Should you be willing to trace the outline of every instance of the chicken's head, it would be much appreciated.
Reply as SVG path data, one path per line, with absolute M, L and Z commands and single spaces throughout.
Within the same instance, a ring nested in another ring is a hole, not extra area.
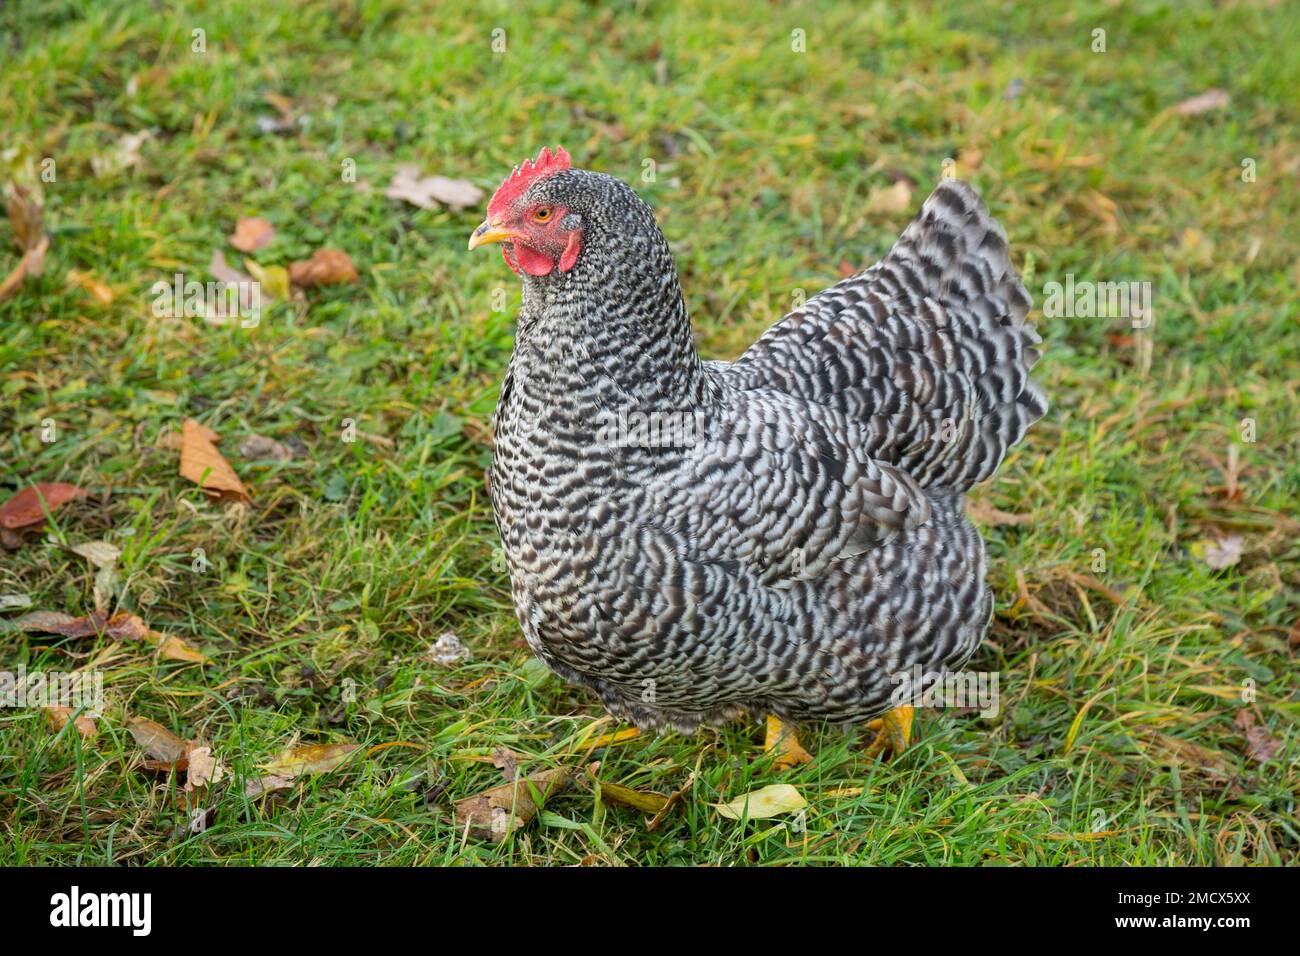
M 503 256 L 508 266 L 518 274 L 522 271 L 534 276 L 548 275 L 555 269 L 565 273 L 574 267 L 582 248 L 583 225 L 581 217 L 563 202 L 547 195 L 546 182 L 571 167 L 570 155 L 558 146 L 555 151 L 543 147 L 536 159 L 517 166 L 497 190 L 489 202 L 487 219 L 474 231 L 469 240 L 469 250 L 490 243 L 502 243 Z

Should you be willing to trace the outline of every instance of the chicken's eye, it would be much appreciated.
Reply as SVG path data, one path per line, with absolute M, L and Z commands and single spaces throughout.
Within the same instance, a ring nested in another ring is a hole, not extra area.
M 547 222 L 553 216 L 553 208 L 545 206 L 537 209 L 533 214 L 534 220 L 538 222 Z

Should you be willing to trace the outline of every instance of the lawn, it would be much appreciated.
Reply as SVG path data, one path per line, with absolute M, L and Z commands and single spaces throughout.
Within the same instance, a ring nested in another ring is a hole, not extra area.
M 0 177 L 42 191 L 49 247 L 43 268 L 0 305 L 0 502 L 35 482 L 71 482 L 87 490 L 1 559 L 0 670 L 99 671 L 105 702 L 86 735 L 36 709 L 0 709 L 0 864 L 601 864 L 1282 864 L 1297 862 L 1300 435 L 1300 229 L 1300 13 L 1294 3 L 1242 2 L 807 4 L 466 4 L 361 0 L 182 3 L 17 0 L 0 7 Z M 484 484 L 496 394 L 511 348 L 519 285 L 496 253 L 464 250 L 484 207 L 422 209 L 384 194 L 402 164 L 493 189 L 510 167 L 547 144 L 563 144 L 578 164 L 626 178 L 660 212 L 705 355 L 732 358 L 798 299 L 879 258 L 946 170 L 974 183 L 1007 230 L 1046 344 L 1038 372 L 1054 408 L 973 501 L 989 545 L 996 619 L 970 668 L 999 674 L 1001 711 L 921 710 L 913 746 L 889 762 L 866 756 L 862 729 L 804 728 L 813 763 L 781 772 L 761 753 L 761 722 L 630 740 L 593 699 L 532 661 L 513 615 Z M 256 327 L 155 314 L 152 286 L 177 274 L 206 283 L 215 249 L 235 268 L 285 266 L 327 246 L 349 254 L 360 278 L 267 302 Z M 207 663 L 176 661 L 128 635 L 41 635 L 6 624 L 35 609 L 84 616 L 96 609 L 95 568 L 71 548 L 94 540 L 121 550 L 99 599 L 202 652 Z M 574 781 L 500 844 L 462 832 L 452 803 L 503 782 L 492 756 L 527 773 L 566 768 Z M 1153 323 L 1041 313 L 1050 283 L 1150 282 Z M 185 774 L 146 769 L 129 720 L 143 717 L 211 748 L 228 777 L 186 795 Z M 214 429 L 252 504 L 213 500 L 179 473 L 175 436 L 186 418 Z M 359 743 L 339 767 L 254 798 L 244 785 L 286 747 Z M 801 813 L 732 821 L 712 806 L 772 784 L 791 784 L 808 804 Z M 274 224 L 275 239 L 250 255 L 229 246 L 238 218 L 255 216 Z M 616 802 L 613 785 L 682 796 L 659 818 Z M 19 263 L 14 224 L 0 219 L 0 281 Z M 291 455 L 282 461 L 239 452 L 253 434 L 277 440 Z M 430 648 L 450 631 L 469 655 L 447 665 Z M 1178 104 L 1217 88 L 1229 97 L 1180 110 Z

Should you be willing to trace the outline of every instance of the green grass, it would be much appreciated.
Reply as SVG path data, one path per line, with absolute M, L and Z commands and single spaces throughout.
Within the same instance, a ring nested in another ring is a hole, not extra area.
M 206 650 L 208 667 L 158 661 L 137 645 L 0 633 L 0 668 L 101 668 L 109 701 L 96 739 L 83 743 L 30 710 L 0 711 L 0 864 L 787 864 L 791 863 L 1278 864 L 1297 860 L 1296 594 L 1300 589 L 1297 332 L 1300 16 L 1290 3 L 758 5 L 490 5 L 485 10 L 388 0 L 79 3 L 18 1 L 0 9 L 0 146 L 56 159 L 57 180 L 44 186 L 51 246 L 45 271 L 0 308 L 0 499 L 31 481 L 77 481 L 98 497 L 63 508 L 48 535 L 0 556 L 0 593 L 29 594 L 36 609 L 91 611 L 91 571 L 64 546 L 105 537 L 122 547 L 120 606 Z M 511 344 L 518 285 L 496 254 L 464 251 L 482 210 L 428 212 L 388 201 L 382 189 L 402 162 L 493 188 L 510 165 L 556 142 L 581 164 L 629 179 L 661 213 L 706 355 L 734 357 L 793 302 L 884 252 L 911 213 L 868 213 L 868 195 L 902 175 L 916 182 L 915 207 L 953 156 L 1004 225 L 1036 300 L 1049 280 L 1151 281 L 1156 319 L 1149 365 L 1138 356 L 1124 320 L 1038 318 L 1048 349 L 1039 371 L 1054 406 L 980 499 L 1033 521 L 987 529 L 998 616 L 971 668 L 999 672 L 1003 707 L 996 719 L 944 709 L 920 713 L 916 745 L 888 765 L 863 757 L 860 732 L 808 728 L 814 764 L 779 774 L 760 756 L 758 723 L 620 743 L 588 755 L 580 740 L 602 714 L 598 703 L 531 664 L 511 610 L 483 485 L 490 417 Z M 241 214 L 270 218 L 279 235 L 256 259 L 282 265 L 326 244 L 349 252 L 363 278 L 270 308 L 252 331 L 151 315 L 149 286 L 179 270 L 201 280 Z M 208 831 L 189 835 L 165 779 L 140 772 L 127 716 L 150 716 L 185 737 L 203 736 L 238 777 L 294 741 L 400 742 L 263 802 L 245 802 L 238 785 L 214 789 Z M 599 779 L 668 792 L 696 773 L 693 789 L 659 829 L 578 785 L 500 847 L 458 834 L 449 803 L 501 780 L 484 756 L 500 745 L 526 755 L 525 771 L 600 760 Z M 209 503 L 155 439 L 187 416 L 212 426 L 255 497 L 247 511 Z M 810 802 L 804 820 L 727 821 L 708 804 L 787 780 Z M 301 442 L 306 453 L 280 466 L 242 462 L 234 449 L 251 432 Z M 152 130 L 137 167 L 96 179 L 90 161 L 139 129 Z M 1246 686 L 1279 752 L 1261 765 L 1235 722 Z M 277 115 L 264 94 L 284 95 L 311 122 L 296 135 L 258 135 L 256 117 Z M 1242 562 L 1215 572 L 1191 548 L 1223 532 L 1244 536 Z M 459 634 L 474 658 L 448 670 L 423 656 L 445 630 Z M 1232 93 L 1228 108 L 1200 116 L 1175 116 L 1172 105 L 1215 86 Z M 117 292 L 107 309 L 64 280 L 70 268 L 92 273 Z M 1222 493 L 1232 446 L 1238 448 L 1240 498 Z M 392 444 L 341 441 L 343 418 Z M 18 261 L 0 221 L 0 274 Z M 371 192 L 340 181 L 348 157 Z M 205 574 L 190 571 L 196 547 L 213 563 Z M 1093 28 L 1107 30 L 1107 52 L 1091 52 Z M 806 30 L 807 53 L 791 52 L 792 30 Z M 1258 423 L 1255 443 L 1239 440 L 1245 417 Z M 492 54 L 495 28 L 506 30 L 507 53 Z M 1256 160 L 1257 180 L 1242 182 L 1242 159 Z M 45 418 L 59 427 L 55 443 L 39 439 Z

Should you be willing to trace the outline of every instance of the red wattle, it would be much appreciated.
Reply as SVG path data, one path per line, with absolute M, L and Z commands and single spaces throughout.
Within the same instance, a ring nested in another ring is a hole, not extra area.
M 521 268 L 532 276 L 543 276 L 549 274 L 554 267 L 554 263 L 542 253 L 526 245 L 515 243 L 515 254 Z
M 508 266 L 516 275 L 520 275 L 520 271 L 508 250 L 508 246 L 503 244 L 501 247 L 501 252 L 504 260 Z
M 559 268 L 561 272 L 568 272 L 573 266 L 581 250 L 581 240 L 579 230 L 575 229 L 569 233 L 568 241 L 559 261 Z

